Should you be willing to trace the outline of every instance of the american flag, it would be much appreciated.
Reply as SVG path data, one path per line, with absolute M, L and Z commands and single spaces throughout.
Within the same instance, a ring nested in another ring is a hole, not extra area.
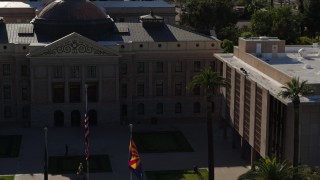
M 89 138 L 88 140 L 89 136 L 89 117 L 87 116 L 87 112 L 85 115 L 84 127 L 85 131 L 85 153 L 86 159 L 88 162 L 89 158 Z

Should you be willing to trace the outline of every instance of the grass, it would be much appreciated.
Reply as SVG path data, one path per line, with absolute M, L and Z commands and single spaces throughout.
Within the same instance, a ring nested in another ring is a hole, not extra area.
M 159 132 L 137 132 L 133 133 L 133 137 L 139 152 L 142 153 L 157 153 L 176 152 L 193 152 L 193 150 L 191 146 L 183 134 L 179 131 L 161 131 Z
M 49 159 L 49 173 L 56 174 L 70 174 L 68 173 L 74 174 L 76 173 L 80 163 L 82 163 L 84 167 L 85 172 L 86 170 L 86 165 L 85 156 L 50 156 Z M 96 173 L 103 172 L 112 172 L 112 170 L 108 155 L 93 155 L 91 156 L 90 157 L 89 164 L 90 172 Z
M 20 135 L 1 135 L 0 138 L 0 158 L 7 158 L 18 157 L 19 155 L 21 142 L 22 136 Z
M 0 180 L 14 180 L 14 176 L 0 176 Z
M 146 171 L 145 173 L 148 178 L 148 180 L 208 180 L 208 171 L 205 169 L 199 169 L 201 176 L 197 174 L 192 170 L 180 170 L 162 171 Z

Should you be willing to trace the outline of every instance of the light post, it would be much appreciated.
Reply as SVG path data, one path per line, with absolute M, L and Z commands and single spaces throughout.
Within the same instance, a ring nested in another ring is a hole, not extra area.
M 44 127 L 45 139 L 45 146 L 44 161 L 44 180 L 48 180 L 48 159 L 47 144 L 47 134 L 48 128 L 46 127 Z

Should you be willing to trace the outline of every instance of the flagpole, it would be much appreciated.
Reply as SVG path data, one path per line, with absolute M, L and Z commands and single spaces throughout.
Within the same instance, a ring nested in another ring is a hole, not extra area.
M 131 145 L 132 134 L 133 124 L 129 124 L 130 130 L 130 143 Z M 132 180 L 132 171 L 130 171 L 130 180 Z M 129 158 L 130 156 L 130 150 L 129 152 Z
M 47 134 L 48 128 L 46 127 L 44 127 L 45 139 L 45 155 L 44 159 L 45 157 L 44 172 L 44 180 L 48 180 L 48 158 L 47 143 Z
M 88 105 L 87 100 L 88 102 L 87 94 L 87 90 L 88 86 L 89 85 L 85 84 L 85 104 L 86 108 L 85 106 L 86 110 L 85 108 L 87 118 L 88 117 L 88 113 L 87 115 L 88 111 Z M 89 180 L 89 158 L 86 158 L 87 170 L 87 180 Z M 89 142 L 88 140 L 88 145 L 87 145 L 89 148 Z M 89 127 L 89 124 L 88 125 Z

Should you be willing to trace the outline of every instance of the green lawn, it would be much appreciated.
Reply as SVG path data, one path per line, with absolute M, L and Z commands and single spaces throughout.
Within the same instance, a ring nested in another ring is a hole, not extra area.
M 208 171 L 205 169 L 199 169 L 201 176 L 193 172 L 195 171 L 191 170 L 181 170 L 163 171 L 146 171 L 145 174 L 148 178 L 148 180 L 208 180 Z
M 0 176 L 0 180 L 14 180 L 14 176 Z
M 133 133 L 133 137 L 139 152 L 142 153 L 157 153 L 176 152 L 193 152 L 193 150 L 191 146 L 188 142 L 184 135 L 179 131 L 163 131 L 159 132 L 135 132 Z
M 49 173 L 56 174 L 61 174 L 76 173 L 79 166 L 80 162 L 83 164 L 85 172 L 86 170 L 86 165 L 85 156 L 50 156 L 49 159 Z M 98 173 L 99 172 L 112 172 L 112 170 L 108 155 L 93 155 L 91 156 L 90 157 L 89 164 L 90 172 Z
M 22 137 L 21 135 L 1 135 L 0 138 L 0 158 L 8 158 L 17 157 L 19 156 L 20 148 L 21 141 Z

